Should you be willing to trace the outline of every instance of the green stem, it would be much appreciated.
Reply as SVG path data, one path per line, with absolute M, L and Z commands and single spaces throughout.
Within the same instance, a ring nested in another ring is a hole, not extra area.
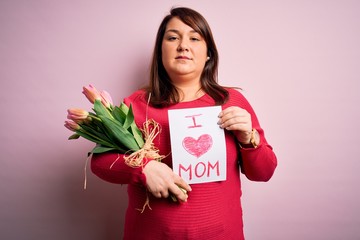
M 120 149 L 117 146 L 110 143 L 106 141 L 105 141 L 97 136 L 88 132 L 84 131 L 80 131 L 84 129 L 80 129 L 75 132 L 77 133 L 81 136 L 85 138 L 83 134 L 90 136 L 93 139 L 87 139 L 93 141 L 102 145 L 112 147 L 118 149 Z

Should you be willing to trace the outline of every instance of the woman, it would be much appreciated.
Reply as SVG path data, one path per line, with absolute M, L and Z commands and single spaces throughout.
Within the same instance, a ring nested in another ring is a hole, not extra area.
M 244 239 L 241 202 L 241 190 L 239 164 L 242 173 L 249 179 L 255 181 L 268 181 L 272 176 L 277 164 L 276 156 L 264 137 L 264 133 L 252 108 L 244 96 L 235 89 L 222 87 L 217 82 L 218 54 L 210 28 L 204 18 L 194 10 L 186 8 L 173 8 L 168 16 L 164 18 L 158 30 L 152 62 L 149 86 L 145 89 L 138 90 L 123 101 L 128 105 L 132 104 L 136 122 L 139 127 L 148 119 L 153 119 L 161 125 L 161 133 L 155 138 L 154 143 L 161 155 L 167 156 L 160 162 L 145 158 L 143 167 L 131 168 L 122 161 L 118 161 L 110 167 L 118 157 L 118 153 L 109 153 L 94 155 L 92 159 L 92 171 L 101 178 L 112 183 L 128 184 L 129 205 L 126 213 L 124 239 Z M 198 107 L 214 106 L 221 105 L 222 110 L 219 114 L 219 126 L 225 130 L 227 173 L 226 181 L 222 181 L 189 185 L 170 168 L 172 164 L 168 115 L 168 110 Z M 148 198 L 151 208 L 141 212 L 137 210 L 143 206 Z M 176 202 L 169 200 L 170 193 L 180 201 Z

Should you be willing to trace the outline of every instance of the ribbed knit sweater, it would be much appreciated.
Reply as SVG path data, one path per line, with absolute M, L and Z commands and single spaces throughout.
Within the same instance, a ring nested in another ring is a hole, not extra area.
M 128 207 L 126 212 L 124 232 L 124 240 L 142 240 L 146 239 L 167 240 L 204 239 L 208 240 L 233 239 L 244 239 L 241 200 L 240 170 L 249 179 L 253 181 L 268 181 L 272 176 L 277 164 L 277 160 L 272 148 L 267 142 L 264 136 L 264 132 L 252 108 L 246 99 L 238 90 L 229 89 L 229 100 L 221 107 L 224 109 L 230 106 L 238 106 L 247 110 L 252 115 L 252 125 L 260 134 L 260 144 L 256 149 L 250 148 L 240 148 L 233 134 L 225 130 L 227 165 L 227 177 L 225 181 L 196 184 L 191 184 L 192 190 L 186 203 L 176 203 L 171 200 L 162 198 L 156 198 L 146 191 L 146 177 L 142 172 L 142 168 L 131 168 L 118 159 L 111 169 L 110 165 L 120 156 L 116 153 L 109 153 L 97 154 L 92 157 L 91 166 L 92 172 L 102 179 L 111 183 L 128 184 Z M 148 106 L 144 91 L 139 90 L 123 101 L 128 105 L 132 104 L 136 124 L 141 128 L 146 119 L 146 111 L 149 119 L 153 119 L 161 125 L 161 132 L 154 141 L 155 146 L 159 149 L 161 155 L 168 155 L 162 161 L 171 167 L 172 163 L 168 115 L 168 110 L 175 109 L 214 106 L 214 100 L 206 94 L 198 99 L 187 102 L 183 102 L 164 108 L 159 109 Z M 142 209 L 146 199 L 148 193 L 152 210 L 147 209 L 142 213 L 136 209 Z

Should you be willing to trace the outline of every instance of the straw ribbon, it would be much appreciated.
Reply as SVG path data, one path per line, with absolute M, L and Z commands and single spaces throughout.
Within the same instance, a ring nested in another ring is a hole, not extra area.
M 159 150 L 155 147 L 153 142 L 156 137 L 160 132 L 161 131 L 161 127 L 159 123 L 152 119 L 148 119 L 144 124 L 142 129 L 141 130 L 143 133 L 145 142 L 142 148 L 134 152 L 127 156 L 124 156 L 125 163 L 129 166 L 132 167 L 143 167 L 146 162 L 144 162 L 144 159 L 151 159 L 160 161 L 160 160 L 164 158 L 164 156 L 159 154 Z

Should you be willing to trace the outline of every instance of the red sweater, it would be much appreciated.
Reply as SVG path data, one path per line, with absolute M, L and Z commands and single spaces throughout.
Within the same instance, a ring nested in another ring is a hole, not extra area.
M 243 232 L 242 210 L 240 199 L 241 195 L 240 170 L 249 179 L 255 181 L 268 181 L 272 176 L 277 164 L 276 156 L 264 137 L 264 133 L 251 106 L 241 93 L 233 89 L 228 89 L 230 94 L 229 101 L 221 107 L 224 109 L 230 106 L 238 106 L 245 109 L 251 114 L 253 127 L 257 129 L 261 137 L 260 145 L 255 149 L 240 149 L 233 135 L 229 132 L 225 131 L 227 158 L 227 181 L 196 184 L 191 184 L 192 190 L 186 203 L 175 203 L 168 199 L 156 198 L 149 193 L 151 210 L 147 208 L 143 213 L 137 210 L 142 208 L 146 200 L 146 179 L 141 168 L 130 168 L 122 161 L 118 160 L 110 170 L 110 166 L 118 157 L 118 153 L 108 153 L 93 155 L 91 163 L 91 168 L 94 174 L 108 182 L 123 184 L 128 184 L 128 192 L 129 202 L 125 218 L 124 239 L 136 240 L 140 239 L 173 240 L 196 239 L 216 240 L 223 239 L 244 239 Z M 152 118 L 160 124 L 163 129 L 154 142 L 155 146 L 159 148 L 161 155 L 169 155 L 161 161 L 171 166 L 171 153 L 168 117 L 168 109 L 174 109 L 213 106 L 215 101 L 207 95 L 196 100 L 188 102 L 182 102 L 166 108 L 158 109 L 148 106 L 148 119 Z M 144 92 L 139 90 L 123 101 L 128 105 L 132 104 L 137 125 L 141 127 L 145 119 L 147 103 Z

